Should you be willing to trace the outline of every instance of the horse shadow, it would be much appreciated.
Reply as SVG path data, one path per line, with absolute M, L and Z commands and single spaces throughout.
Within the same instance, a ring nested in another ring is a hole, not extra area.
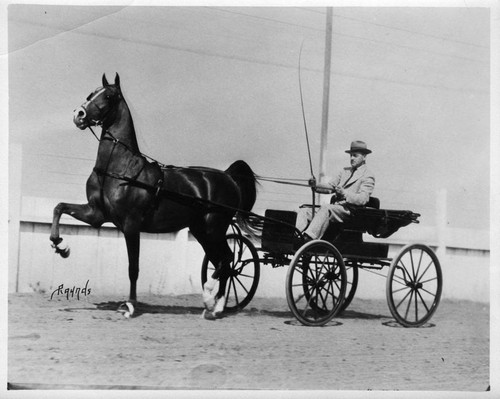
M 181 305 L 165 305 L 153 304 L 142 302 L 137 302 L 134 306 L 134 313 L 133 318 L 139 317 L 145 314 L 186 315 L 187 314 L 201 315 L 205 309 L 204 306 Z M 217 318 L 225 318 L 239 316 L 249 317 L 268 316 L 278 318 L 289 319 L 294 317 L 290 310 L 266 310 L 253 307 L 238 310 L 226 311 Z M 107 302 L 93 303 L 97 310 L 111 312 L 119 311 L 120 307 L 124 305 L 124 301 L 105 301 Z
M 141 302 L 137 302 L 134 306 L 134 318 L 139 317 L 145 314 L 170 314 L 174 315 L 191 314 L 202 314 L 204 307 L 200 306 L 172 305 L 164 305 L 152 304 Z M 94 304 L 98 310 L 107 311 L 118 311 L 120 307 L 124 304 L 124 302 L 108 301 L 109 302 L 94 303 Z

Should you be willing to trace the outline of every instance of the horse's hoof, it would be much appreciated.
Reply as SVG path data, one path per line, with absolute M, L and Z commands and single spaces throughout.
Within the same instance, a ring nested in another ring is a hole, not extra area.
M 211 312 L 204 309 L 202 314 L 202 318 L 203 318 L 206 320 L 212 320 L 210 321 L 216 320 L 222 317 L 221 313 L 219 312 Z
M 204 284 L 203 289 L 202 295 L 204 304 L 206 309 L 211 313 L 216 305 L 216 303 L 215 295 L 217 287 L 218 281 L 213 279 L 208 279 L 206 283 Z
M 215 314 L 213 315 L 218 315 L 221 317 L 222 314 L 224 310 L 226 301 L 224 296 L 221 297 L 216 300 L 216 301 L 213 312 Z
M 124 317 L 128 319 L 133 316 L 135 310 L 133 305 L 131 304 L 133 303 L 126 301 L 128 302 L 122 303 L 116 311 L 122 313 Z
M 55 249 L 55 253 L 60 255 L 63 258 L 68 258 L 70 254 L 70 247 L 65 244 L 62 244 L 61 246 L 62 239 L 58 244 L 54 244 L 51 246 Z
M 214 308 L 216 303 L 215 298 L 213 295 L 204 291 L 203 294 L 203 300 L 206 310 L 209 310 L 207 311 L 212 312 Z
M 59 252 L 60 256 L 63 258 L 68 258 L 70 254 L 70 248 L 68 247 L 64 249 Z

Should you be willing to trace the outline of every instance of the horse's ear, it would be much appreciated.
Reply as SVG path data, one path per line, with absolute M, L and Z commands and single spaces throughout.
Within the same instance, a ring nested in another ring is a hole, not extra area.
M 105 74 L 104 73 L 102 79 L 103 87 L 105 87 L 109 85 L 109 84 L 106 78 Z
M 120 85 L 120 78 L 118 74 L 119 73 L 116 73 L 115 78 L 115 85 L 119 87 Z

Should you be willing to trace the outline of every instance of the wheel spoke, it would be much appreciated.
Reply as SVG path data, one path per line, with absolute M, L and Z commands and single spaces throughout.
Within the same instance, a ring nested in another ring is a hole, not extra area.
M 306 305 L 303 310 L 302 313 L 303 317 L 304 316 L 306 315 L 308 310 L 309 310 L 311 303 L 312 295 L 310 295 L 309 298 L 305 298 L 307 299 L 306 304 Z M 305 292 L 304 295 L 305 297 Z
M 410 298 L 408 302 L 408 304 L 405 315 L 405 319 L 409 318 L 408 317 L 409 310 L 411 306 L 412 301 L 414 292 L 413 291 L 412 289 L 410 292 Z
M 418 321 L 418 307 L 417 292 L 419 291 L 414 291 L 415 309 L 415 321 Z
M 422 287 L 422 288 L 419 289 L 423 291 L 424 291 L 428 294 L 434 297 L 436 297 L 437 293 L 431 292 L 426 289 Z
M 405 300 L 411 292 L 411 289 L 407 288 L 410 290 L 400 301 L 396 306 L 396 309 L 399 308 L 399 307 Z
M 438 279 L 437 275 L 436 277 L 429 278 L 428 280 L 423 281 L 419 281 L 419 283 L 424 284 Z
M 236 291 L 236 286 L 235 282 L 239 282 L 237 283 L 244 289 L 246 294 L 250 293 L 249 292 L 249 291 L 246 287 L 240 280 L 237 275 L 235 278 L 234 276 L 231 280 L 233 283 L 235 291 Z
M 413 251 L 410 250 L 409 253 L 411 262 L 412 274 L 412 281 L 415 281 L 416 279 L 414 263 L 413 256 Z
M 392 292 L 393 294 L 398 292 L 402 292 L 400 291 L 411 289 L 406 285 L 404 285 L 404 286 L 396 290 L 393 290 Z
M 338 285 L 337 280 L 333 280 L 335 281 L 330 282 L 331 291 L 330 292 L 332 299 L 332 306 L 334 307 L 338 301 L 338 297 L 335 294 L 335 290 L 333 286 L 334 285 L 334 283 L 338 290 L 339 293 L 340 291 L 340 287 L 338 287 Z
M 420 250 L 420 256 L 418 264 L 418 266 L 415 276 L 415 280 L 417 280 L 417 276 L 419 276 L 419 273 L 423 257 L 424 251 L 422 250 Z
M 231 267 L 233 270 L 239 274 L 240 274 L 243 269 L 248 265 L 252 263 L 253 263 L 253 259 L 245 259 L 247 260 L 234 261 L 233 265 Z M 240 266 L 237 266 L 238 265 Z
M 230 295 L 231 284 L 233 287 L 234 294 L 234 298 L 236 305 L 237 306 L 238 306 L 240 302 L 238 296 L 238 294 L 234 280 L 234 278 L 231 278 L 228 285 L 227 293 L 226 297 L 226 301 L 229 299 Z M 248 292 L 245 287 L 245 291 L 247 292 L 248 295 Z
M 317 306 L 321 309 L 322 309 L 326 310 L 327 308 L 326 299 L 324 295 L 323 294 L 323 289 L 318 289 L 317 292 L 316 299 L 317 297 L 316 303 L 319 304 L 319 299 L 321 299 L 322 306 Z
M 251 278 L 252 280 L 255 276 L 253 273 L 252 275 L 250 274 L 239 273 L 236 277 L 235 275 L 235 278 L 240 277 Z
M 418 281 L 419 282 L 421 281 L 419 280 L 423 278 L 423 277 L 427 272 L 433 263 L 432 258 L 429 264 L 424 271 L 420 277 Z
M 429 312 L 429 310 L 430 310 L 421 294 L 418 290 L 417 292 L 417 295 L 420 297 L 421 301 L 427 312 Z

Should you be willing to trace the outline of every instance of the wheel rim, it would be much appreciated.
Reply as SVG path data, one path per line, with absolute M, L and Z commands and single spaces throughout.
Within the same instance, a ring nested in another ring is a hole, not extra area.
M 229 234 L 226 238 L 229 246 L 233 254 L 233 258 L 230 264 L 229 276 L 227 282 L 225 293 L 226 299 L 225 312 L 232 312 L 243 309 L 250 302 L 254 295 L 258 285 L 260 274 L 260 266 L 257 252 L 250 240 L 237 234 Z M 203 260 L 202 269 L 202 286 L 207 280 L 207 276 L 211 275 L 215 270 L 215 268 L 205 255 Z
M 405 326 L 420 326 L 426 323 L 433 315 L 439 303 L 442 289 L 442 274 L 439 262 L 433 251 L 425 245 L 414 244 L 404 248 L 394 260 L 390 269 L 387 282 L 387 297 L 390 311 L 399 323 Z
M 292 260 L 287 275 L 287 300 L 291 311 L 300 322 L 305 325 L 315 326 L 325 324 L 336 315 L 345 296 L 346 284 L 346 275 L 345 268 L 342 258 L 333 245 L 323 241 L 312 241 L 299 249 Z

